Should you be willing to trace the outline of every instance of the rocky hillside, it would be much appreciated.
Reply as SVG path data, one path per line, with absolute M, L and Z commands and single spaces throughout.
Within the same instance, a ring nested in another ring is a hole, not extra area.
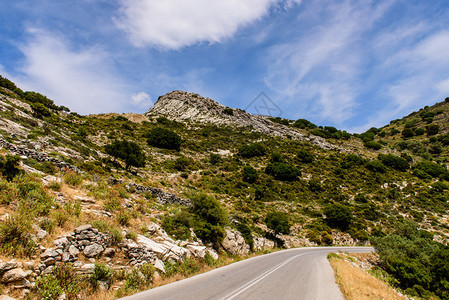
M 448 162 L 449 152 L 449 98 L 445 98 L 447 99 L 432 106 L 427 106 L 416 112 L 413 112 L 404 118 L 391 121 L 389 125 L 383 127 L 378 129 L 374 128 L 366 133 L 371 134 L 378 141 L 386 144 L 390 147 L 409 154 L 418 156 L 428 160 L 432 159 L 446 163 Z
M 417 128 L 413 137 L 388 136 L 389 128 L 373 129 L 361 135 L 353 135 L 329 126 L 317 126 L 304 119 L 292 120 L 251 115 L 241 110 L 227 108 L 210 99 L 185 92 L 175 91 L 161 97 L 147 114 L 111 114 L 82 116 L 57 105 L 41 94 L 23 91 L 7 79 L 0 77 L 0 254 L 0 277 L 2 292 L 18 297 L 56 298 L 64 294 L 69 298 L 79 293 L 88 299 L 100 289 L 106 298 L 129 294 L 156 284 L 230 262 L 231 258 L 279 247 L 368 244 L 370 238 L 388 235 L 401 223 L 409 221 L 441 243 L 447 243 L 449 238 L 449 174 L 445 159 L 445 112 L 434 115 L 430 125 L 440 125 L 438 134 L 417 135 Z M 441 143 L 443 151 L 438 154 L 421 155 L 399 147 L 398 143 L 413 141 L 421 137 L 428 139 L 429 143 Z M 416 113 L 416 128 L 425 127 L 422 116 Z M 405 127 L 406 119 L 389 125 Z M 71 274 L 69 280 L 60 274 Z M 54 286 L 69 286 L 60 290 Z
M 158 117 L 163 116 L 171 120 L 193 123 L 210 124 L 218 126 L 235 126 L 245 128 L 273 136 L 287 137 L 302 141 L 308 141 L 325 149 L 338 149 L 338 146 L 326 142 L 323 138 L 316 136 L 302 133 L 285 125 L 271 121 L 268 116 L 256 115 L 252 115 L 240 109 L 233 109 L 220 104 L 212 99 L 203 97 L 197 94 L 181 91 L 174 91 L 161 96 L 145 115 L 152 117 Z

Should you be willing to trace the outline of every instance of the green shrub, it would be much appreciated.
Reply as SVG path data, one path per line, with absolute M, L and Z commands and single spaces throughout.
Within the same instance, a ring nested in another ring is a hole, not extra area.
M 233 113 L 233 109 L 228 107 L 224 109 L 223 112 L 224 114 L 231 115 L 232 117 Z
M 55 191 L 60 191 L 62 187 L 62 186 L 61 182 L 56 181 L 52 181 L 47 187 L 52 190 Z
M 419 230 L 417 224 L 410 221 L 406 221 L 397 225 L 395 232 L 387 236 L 374 238 L 371 241 L 379 255 L 383 268 L 397 280 L 399 287 L 417 296 L 428 298 L 434 294 L 442 299 L 449 299 L 449 294 L 447 284 L 449 265 L 449 246 L 433 241 L 433 234 L 429 233 L 424 230 Z
M 64 182 L 69 185 L 74 186 L 78 186 L 83 182 L 83 178 L 81 174 L 78 174 L 74 172 L 67 172 L 63 177 Z
M 239 155 L 245 158 L 248 158 L 260 156 L 264 156 L 266 153 L 266 148 L 260 143 L 252 143 L 254 144 L 245 145 L 241 146 L 238 150 Z
M 116 219 L 119 224 L 123 226 L 129 226 L 129 222 L 131 218 L 131 216 L 127 211 L 123 210 L 122 210 L 116 215 Z
M 378 150 L 382 148 L 382 145 L 379 143 L 372 140 L 364 142 L 364 146 L 368 148 L 370 148 L 374 150 Z
M 411 128 L 405 128 L 402 132 L 402 136 L 405 138 L 410 138 L 414 136 L 415 134 L 414 130 Z
M 391 154 L 386 155 L 382 154 L 378 154 L 378 158 L 384 165 L 392 168 L 399 171 L 404 171 L 409 170 L 410 166 L 409 162 L 405 159 Z
M 18 167 L 20 159 L 20 157 L 16 156 L 6 155 L 5 158 L 0 159 L 0 171 L 5 178 L 9 181 L 12 181 L 15 176 L 20 175 L 21 171 Z
M 329 203 L 324 209 L 324 213 L 326 216 L 325 220 L 328 225 L 334 228 L 338 228 L 342 230 L 347 230 L 349 227 L 353 218 L 351 209 L 347 206 L 341 204 L 335 203 Z
M 345 169 L 348 169 L 357 166 L 363 165 L 365 162 L 365 160 L 359 156 L 354 154 L 350 154 L 345 156 L 340 164 L 341 167 Z
M 193 227 L 196 235 L 204 242 L 211 242 L 216 245 L 223 240 L 225 234 L 224 227 L 227 223 L 227 212 L 222 207 L 220 203 L 215 199 L 205 194 L 196 194 L 191 197 L 192 206 L 188 209 L 194 216 Z
M 313 162 L 314 158 L 312 154 L 309 151 L 302 149 L 300 151 L 299 149 L 297 156 L 301 162 L 305 163 L 309 163 Z
M 311 122 L 305 119 L 297 119 L 293 124 L 294 127 L 297 127 L 303 129 L 307 129 L 305 128 L 312 129 L 317 127 L 317 126 Z
M 266 217 L 265 222 L 268 228 L 269 228 L 275 231 L 275 233 L 289 234 L 290 232 L 290 222 L 288 214 L 283 212 L 269 212 Z
M 50 110 L 41 103 L 31 103 L 31 107 L 33 111 L 33 115 L 37 118 L 41 119 L 44 117 L 50 117 L 51 115 L 51 114 Z
M 221 160 L 221 156 L 219 154 L 215 154 L 213 153 L 211 154 L 210 155 L 209 160 L 210 164 L 215 165 L 216 165 L 220 164 Z
M 90 281 L 95 291 L 98 287 L 98 282 L 101 281 L 110 281 L 114 273 L 113 269 L 107 265 L 106 265 L 102 263 L 95 263 L 93 274 L 90 275 Z
M 259 176 L 257 170 L 249 166 L 245 166 L 242 171 L 242 180 L 249 183 L 254 183 L 258 180 Z
M 123 236 L 121 230 L 114 226 L 109 225 L 106 221 L 102 220 L 95 220 L 91 222 L 90 223 L 90 224 L 101 232 L 106 233 L 110 235 L 112 239 L 112 245 L 116 245 L 122 242 L 123 238 Z
M 332 245 L 333 243 L 333 239 L 332 235 L 327 232 L 328 231 L 323 231 L 321 234 L 321 239 L 322 243 L 324 243 L 326 245 Z
M 174 132 L 170 130 L 162 128 L 153 128 L 149 133 L 144 136 L 148 138 L 147 141 L 148 145 L 160 148 L 178 150 L 179 152 L 182 141 L 180 137 Z
M 188 170 L 189 166 L 190 166 L 193 164 L 193 160 L 189 158 L 182 156 L 181 156 L 174 161 L 174 168 L 179 171 L 184 171 Z
M 116 158 L 122 159 L 125 163 L 125 168 L 128 170 L 131 166 L 138 167 L 144 167 L 146 159 L 145 155 L 141 149 L 140 146 L 133 142 L 123 141 L 114 140 L 111 144 L 105 145 L 104 149 L 106 153 Z
M 0 222 L 0 248 L 2 253 L 13 256 L 24 257 L 29 257 L 33 255 L 36 251 L 36 246 L 35 242 L 31 239 L 31 219 L 27 215 L 18 214 L 7 218 L 4 222 Z
M 426 132 L 428 136 L 432 136 L 438 134 L 440 129 L 439 125 L 433 124 L 431 125 L 427 125 L 426 128 Z
M 315 192 L 321 192 L 323 188 L 322 189 L 321 181 L 312 178 L 312 179 L 309 180 L 308 187 L 310 191 Z
M 435 178 L 441 178 L 447 180 L 449 180 L 449 172 L 446 168 L 435 163 L 434 163 L 427 161 L 423 161 L 418 163 L 413 167 L 414 173 L 415 175 L 421 178 L 426 177 L 423 173 L 427 174 Z
M 76 273 L 76 269 L 70 264 L 66 263 L 56 265 L 51 274 L 41 277 L 36 280 L 36 290 L 38 295 L 43 299 L 56 299 L 64 293 L 68 299 L 74 299 L 78 298 L 80 293 L 84 287 L 84 281 L 82 277 Z
M 376 160 L 372 161 L 369 161 L 366 165 L 367 169 L 371 170 L 372 172 L 379 173 L 385 173 L 387 170 L 386 166 L 380 161 Z
M 432 184 L 432 189 L 437 192 L 443 192 L 444 190 L 448 190 L 449 188 L 447 184 L 443 182 L 439 181 Z
M 291 181 L 298 180 L 298 178 L 301 174 L 301 173 L 298 168 L 295 167 L 289 164 L 281 162 L 275 162 L 267 165 L 266 170 L 265 168 L 265 173 L 269 175 L 272 175 L 275 179 L 283 181 Z
M 193 215 L 185 210 L 181 210 L 173 215 L 167 215 L 162 218 L 162 228 L 169 234 L 180 240 L 187 240 L 191 237 L 190 233 L 190 229 L 193 225 Z

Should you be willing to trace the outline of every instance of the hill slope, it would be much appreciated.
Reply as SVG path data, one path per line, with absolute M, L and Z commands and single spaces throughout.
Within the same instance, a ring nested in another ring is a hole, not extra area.
M 0 125 L 3 180 L 0 187 L 4 195 L 0 200 L 0 214 L 5 221 L 8 216 L 29 216 L 21 223 L 27 235 L 21 236 L 25 244 L 12 247 L 0 246 L 4 257 L 19 256 L 33 258 L 36 265 L 45 260 L 36 256 L 38 248 L 27 248 L 28 234 L 35 236 L 42 229 L 48 235 L 37 243 L 50 250 L 53 241 L 59 234 L 74 232 L 76 226 L 89 223 L 112 235 L 123 231 L 125 244 L 115 244 L 117 257 L 108 261 L 103 254 L 93 259 L 115 266 L 137 262 L 126 255 L 132 247 L 146 247 L 150 244 L 143 236 L 177 245 L 180 254 L 186 247 L 207 247 L 239 254 L 276 245 L 290 247 L 305 245 L 342 245 L 367 244 L 370 237 L 388 234 L 406 220 L 415 221 L 419 229 L 431 232 L 436 240 L 446 244 L 449 237 L 448 169 L 445 164 L 447 121 L 446 102 L 424 111 L 443 109 L 443 113 L 435 114 L 430 125 L 440 125 L 439 133 L 408 138 L 386 134 L 416 118 L 415 128 L 424 127 L 423 116 L 417 113 L 381 129 L 373 129 L 361 135 L 352 135 L 332 127 L 319 127 L 303 119 L 296 121 L 252 115 L 236 109 L 229 109 L 207 98 L 185 92 L 175 91 L 161 97 L 145 115 L 113 114 L 82 116 L 57 106 L 49 99 L 37 93 L 24 92 L 8 81 L 3 79 L 0 90 Z M 441 143 L 443 150 L 430 161 L 432 155 L 421 155 L 407 150 L 402 153 L 398 144 L 423 138 L 430 143 Z M 5 167 L 13 162 L 9 154 L 21 155 L 21 167 L 26 173 L 7 180 L 10 170 Z M 6 246 L 9 222 L 1 221 L 0 237 Z M 139 156 L 145 164 L 134 164 Z M 168 235 L 157 229 L 160 224 Z M 168 256 L 157 256 L 161 259 L 168 260 Z

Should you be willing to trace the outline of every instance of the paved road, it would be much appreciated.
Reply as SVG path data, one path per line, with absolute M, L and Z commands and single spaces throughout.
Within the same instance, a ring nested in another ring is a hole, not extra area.
M 344 299 L 335 281 L 334 273 L 326 258 L 329 252 L 343 251 L 352 252 L 371 252 L 374 248 L 362 247 L 316 247 L 312 248 L 301 248 L 285 250 L 245 260 L 186 279 L 127 297 L 122 299 L 131 300 L 147 299 L 156 300 L 178 299 L 186 300 L 219 299 L 227 300 L 234 299 L 255 299 L 259 300 L 266 299 L 304 299 L 311 300 L 315 299 L 332 300 Z

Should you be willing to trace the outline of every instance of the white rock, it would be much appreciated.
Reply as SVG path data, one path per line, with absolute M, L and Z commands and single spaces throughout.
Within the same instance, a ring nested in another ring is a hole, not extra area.
M 95 243 L 94 244 L 87 246 L 86 247 L 83 252 L 85 256 L 90 258 L 99 256 L 104 250 L 103 246 Z
M 18 268 L 19 269 L 12 269 L 4 273 L 1 279 L 1 282 L 4 283 L 15 282 L 24 279 L 28 274 L 24 271 L 22 269 Z

